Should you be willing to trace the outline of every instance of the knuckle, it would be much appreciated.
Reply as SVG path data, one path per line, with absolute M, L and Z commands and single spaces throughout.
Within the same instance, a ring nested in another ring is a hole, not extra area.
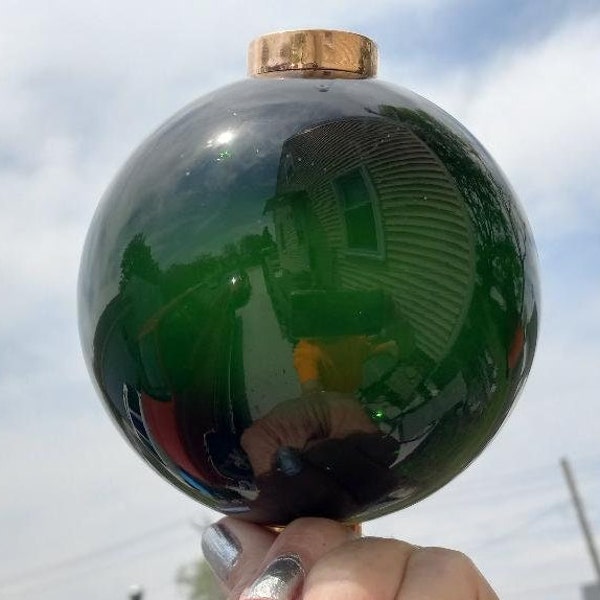
M 324 545 L 330 538 L 345 536 L 346 530 L 344 526 L 337 522 L 326 519 L 310 517 L 302 517 L 289 524 L 284 531 L 284 535 L 289 539 L 310 539 L 314 546 Z
M 435 569 L 435 572 L 441 576 L 458 575 L 465 578 L 472 578 L 477 572 L 474 564 L 470 558 L 460 551 L 435 547 L 428 547 L 416 551 L 413 560 L 425 560 L 428 564 L 429 568 Z

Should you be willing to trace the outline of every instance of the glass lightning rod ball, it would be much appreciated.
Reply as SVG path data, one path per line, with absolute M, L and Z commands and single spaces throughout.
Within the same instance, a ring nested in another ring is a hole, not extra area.
M 299 516 L 321 516 L 355 523 L 411 505 L 445 485 L 478 456 L 505 420 L 530 368 L 537 336 L 538 290 L 535 249 L 526 219 L 507 180 L 481 144 L 453 118 L 415 93 L 376 80 L 377 48 L 368 38 L 347 32 L 311 30 L 266 35 L 250 44 L 250 77 L 204 96 L 173 116 L 137 149 L 104 195 L 89 230 L 80 271 L 79 318 L 84 354 L 102 399 L 129 443 L 157 472 L 194 499 L 218 511 L 263 524 L 282 525 Z

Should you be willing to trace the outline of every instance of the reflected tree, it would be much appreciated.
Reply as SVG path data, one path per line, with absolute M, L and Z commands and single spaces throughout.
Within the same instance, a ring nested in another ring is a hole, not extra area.
M 122 291 L 132 279 L 136 276 L 149 282 L 156 282 L 160 274 L 160 270 L 157 263 L 153 257 L 151 249 L 142 233 L 137 233 L 132 239 L 127 246 L 123 254 L 121 261 L 121 275 L 119 285 L 119 289 Z

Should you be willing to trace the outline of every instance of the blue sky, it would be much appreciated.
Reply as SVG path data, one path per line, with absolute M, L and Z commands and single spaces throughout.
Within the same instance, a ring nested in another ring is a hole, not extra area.
M 524 46 L 537 42 L 552 34 L 556 27 L 568 20 L 584 18 L 597 10 L 597 3 L 591 0 L 576 0 L 569 2 L 562 0 L 508 0 L 502 3 L 492 0 L 464 0 L 442 3 L 428 18 L 418 20 L 415 28 L 414 6 L 399 7 L 396 14 L 385 14 L 368 24 L 378 31 L 378 42 L 388 48 L 389 55 L 410 56 L 410 61 L 415 61 L 424 69 L 441 71 L 465 64 L 484 66 L 487 61 L 503 49 Z
M 306 26 L 356 30 L 371 36 L 380 46 L 382 79 L 414 89 L 457 117 L 487 146 L 514 185 L 531 222 L 538 243 L 543 293 L 541 338 L 530 381 L 505 427 L 475 464 L 446 488 L 410 509 L 365 525 L 368 534 L 398 536 L 418 543 L 456 547 L 472 555 L 504 599 L 578 600 L 580 584 L 594 577 L 557 462 L 565 454 L 572 459 L 596 534 L 600 534 L 600 423 L 598 418 L 596 374 L 600 360 L 600 174 L 597 149 L 600 136 L 600 9 L 595 1 L 527 0 L 523 1 L 395 0 L 305 2 L 300 6 L 228 0 L 212 3 L 188 0 L 57 2 L 0 0 L 3 16 L 0 26 L 0 278 L 4 289 L 0 327 L 0 532 L 0 597 L 10 600 L 126 597 L 128 584 L 144 583 L 150 599 L 176 600 L 175 568 L 200 556 L 198 535 L 190 523 L 214 520 L 216 515 L 192 503 L 148 470 L 120 438 L 96 398 L 81 358 L 76 323 L 75 289 L 81 246 L 96 203 L 117 169 L 142 139 L 181 106 L 213 88 L 244 77 L 246 44 L 260 33 Z

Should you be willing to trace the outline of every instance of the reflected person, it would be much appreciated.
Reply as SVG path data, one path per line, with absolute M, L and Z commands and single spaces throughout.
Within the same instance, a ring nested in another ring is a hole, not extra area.
M 396 342 L 392 340 L 380 343 L 365 335 L 300 339 L 294 351 L 294 364 L 299 378 L 302 396 L 281 403 L 264 416 L 253 423 L 242 435 L 241 444 L 247 454 L 256 477 L 269 473 L 279 459 L 281 468 L 293 474 L 295 469 L 301 468 L 295 455 L 299 452 L 308 450 L 324 440 L 343 439 L 355 434 L 377 434 L 379 430 L 366 413 L 354 394 L 361 383 L 364 362 L 373 355 L 387 353 L 396 356 L 398 352 Z

